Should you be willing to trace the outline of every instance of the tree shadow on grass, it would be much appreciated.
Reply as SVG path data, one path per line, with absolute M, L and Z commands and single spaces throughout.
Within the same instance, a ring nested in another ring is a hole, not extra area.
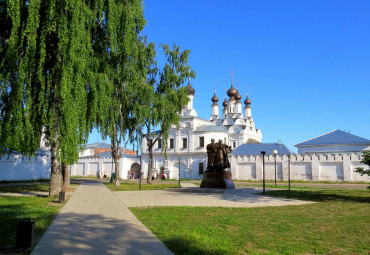
M 361 191 L 337 190 L 305 190 L 277 190 L 273 191 L 267 191 L 266 195 L 275 197 L 279 197 L 291 199 L 295 199 L 308 201 L 321 202 L 331 202 L 329 201 L 338 202 L 351 202 L 366 203 L 370 203 L 370 192 L 366 191 Z
M 216 247 L 208 248 L 203 245 L 195 240 L 188 240 L 190 239 L 176 237 L 172 239 L 166 240 L 163 242 L 174 254 L 179 255 L 185 255 L 189 254 L 193 255 L 222 254 L 234 254 L 230 251 L 227 251 L 221 248 Z

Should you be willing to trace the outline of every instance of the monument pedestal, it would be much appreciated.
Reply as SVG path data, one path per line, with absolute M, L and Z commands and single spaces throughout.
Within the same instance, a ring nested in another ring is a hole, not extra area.
M 203 188 L 220 188 L 235 189 L 235 186 L 232 180 L 232 173 L 228 171 L 223 170 L 222 172 L 204 172 L 203 175 L 203 180 L 201 183 L 200 187 Z

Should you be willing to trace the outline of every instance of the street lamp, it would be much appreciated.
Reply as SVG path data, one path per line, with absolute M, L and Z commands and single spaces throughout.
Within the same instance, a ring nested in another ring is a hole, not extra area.
M 291 160 L 291 155 L 289 155 L 288 158 L 288 176 L 289 190 L 290 192 L 291 188 L 290 180 L 291 170 L 290 166 Z
M 178 158 L 179 164 L 179 170 L 178 177 L 179 181 L 178 179 L 179 185 L 179 189 L 181 187 L 180 180 L 180 160 L 182 159 Z
M 277 150 L 273 150 L 273 152 L 275 159 L 275 187 L 277 184 L 276 183 L 277 169 L 276 160 L 277 154 Z
M 265 151 L 261 151 L 262 156 L 263 160 L 263 194 L 265 194 L 265 156 L 266 152 Z

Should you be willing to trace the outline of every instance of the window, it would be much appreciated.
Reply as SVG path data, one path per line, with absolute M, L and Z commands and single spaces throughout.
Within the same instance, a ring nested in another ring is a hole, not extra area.
M 182 141 L 182 146 L 183 144 L 182 148 L 184 149 L 187 148 L 187 138 L 183 138 Z
M 171 138 L 169 140 L 169 148 L 172 149 L 174 148 L 174 140 L 175 139 Z
M 236 146 L 236 142 L 233 142 L 233 148 L 237 147 Z
M 158 148 L 162 148 L 162 144 L 161 139 L 158 139 L 157 143 L 158 141 Z
M 199 147 L 204 147 L 204 137 L 199 137 Z
M 203 168 L 204 170 L 203 166 L 203 163 L 199 163 L 199 174 L 203 174 Z

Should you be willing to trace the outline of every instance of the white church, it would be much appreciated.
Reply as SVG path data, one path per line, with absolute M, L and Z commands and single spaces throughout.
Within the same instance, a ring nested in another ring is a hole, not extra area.
M 193 103 L 195 92 L 189 81 L 187 86 L 188 94 L 190 101 L 182 111 L 178 130 L 175 124 L 169 131 L 167 155 L 167 160 L 162 151 L 162 143 L 160 139 L 156 144 L 153 151 L 153 163 L 152 165 L 153 173 L 164 173 L 169 179 L 178 179 L 180 170 L 180 178 L 193 179 L 201 179 L 203 173 L 206 169 L 207 156 L 206 149 L 206 145 L 210 143 L 212 138 L 216 141 L 222 140 L 226 144 L 230 145 L 233 149 L 243 144 L 261 142 L 262 138 L 262 134 L 261 130 L 257 129 L 252 117 L 251 101 L 247 95 L 243 106 L 241 101 L 242 97 L 234 87 L 232 81 L 230 89 L 227 91 L 228 101 L 225 95 L 225 99 L 222 104 L 223 108 L 221 114 L 219 110 L 218 99 L 215 92 L 211 99 L 212 103 L 211 107 L 212 113 L 208 120 L 198 117 L 196 111 L 193 107 Z M 141 165 L 142 169 L 148 169 L 148 152 L 146 139 L 144 139 L 142 144 Z

